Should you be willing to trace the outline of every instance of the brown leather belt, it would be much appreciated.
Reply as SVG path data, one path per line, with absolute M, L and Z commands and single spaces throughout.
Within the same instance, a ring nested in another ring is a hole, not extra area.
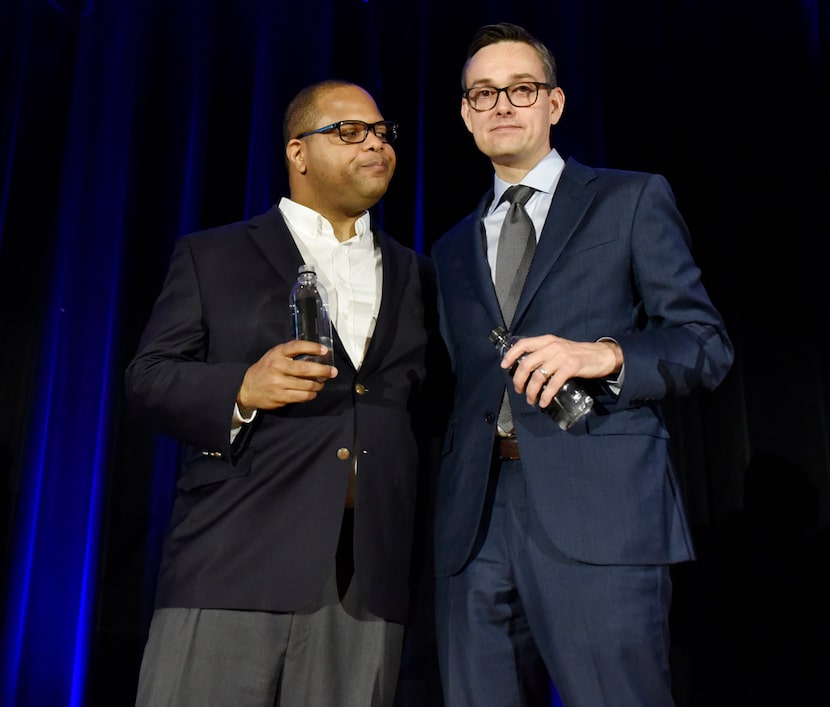
M 520 456 L 517 438 L 514 436 L 507 437 L 497 435 L 495 439 L 494 452 L 497 456 L 499 460 L 519 460 Z

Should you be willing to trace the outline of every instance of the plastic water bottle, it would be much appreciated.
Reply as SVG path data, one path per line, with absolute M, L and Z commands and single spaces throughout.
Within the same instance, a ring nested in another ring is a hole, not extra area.
M 328 350 L 326 356 L 314 355 L 303 355 L 296 357 L 333 365 L 333 346 L 331 322 L 329 315 L 327 294 L 324 287 L 318 280 L 314 266 L 309 264 L 302 264 L 298 271 L 298 278 L 290 293 L 290 309 L 293 321 L 295 338 L 324 344 Z
M 550 404 L 541 410 L 551 416 L 562 430 L 567 430 L 578 420 L 590 412 L 593 406 L 593 399 L 575 379 L 569 379 L 560 389 Z M 489 339 L 497 349 L 502 357 L 521 337 L 514 336 L 499 325 L 490 332 Z M 523 354 L 508 370 L 509 376 L 513 376 L 519 363 L 527 354 Z M 540 391 L 547 387 L 545 382 Z

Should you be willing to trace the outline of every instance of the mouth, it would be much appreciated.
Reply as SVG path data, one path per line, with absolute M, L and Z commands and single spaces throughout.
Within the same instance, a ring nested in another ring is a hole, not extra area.
M 490 131 L 494 133 L 505 132 L 511 132 L 516 131 L 521 129 L 520 126 L 513 124 L 500 124 L 492 127 Z
M 389 169 L 389 166 L 387 162 L 380 160 L 373 160 L 373 161 L 364 163 L 360 165 L 360 167 L 374 171 L 385 171 Z

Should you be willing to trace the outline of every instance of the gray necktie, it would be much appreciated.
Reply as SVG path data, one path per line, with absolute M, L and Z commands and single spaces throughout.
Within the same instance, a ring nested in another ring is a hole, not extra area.
M 536 245 L 535 229 L 524 205 L 536 190 L 526 185 L 516 185 L 509 188 L 502 197 L 501 201 L 508 200 L 510 204 L 499 235 L 496 267 L 495 286 L 505 325 L 510 325 L 527 275 Z M 499 427 L 508 432 L 513 429 L 512 416 L 507 392 L 505 391 L 499 414 Z
M 530 264 L 536 244 L 535 231 L 532 221 L 525 208 L 525 204 L 536 190 L 531 187 L 523 185 L 515 185 L 506 190 L 501 200 L 511 202 L 503 223 L 499 237 L 495 281 L 496 292 L 502 312 L 505 325 L 510 326 Z

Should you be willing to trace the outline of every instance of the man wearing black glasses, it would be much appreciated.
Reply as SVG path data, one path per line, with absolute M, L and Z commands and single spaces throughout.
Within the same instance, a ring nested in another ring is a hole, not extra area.
M 434 244 L 442 330 L 458 382 L 435 493 L 436 612 L 439 657 L 446 704 L 454 706 L 669 707 L 673 704 L 669 676 L 670 564 L 693 558 L 691 539 L 660 404 L 665 397 L 718 386 L 731 366 L 733 351 L 722 320 L 705 291 L 690 250 L 689 235 L 666 180 L 659 175 L 590 168 L 551 149 L 550 132 L 562 116 L 565 100 L 550 51 L 520 26 L 501 24 L 482 27 L 472 41 L 462 73 L 461 116 L 481 152 L 491 159 L 494 185 L 475 210 Z M 580 417 L 558 393 L 567 381 L 581 385 L 588 412 Z M 521 338 L 505 353 L 492 345 L 489 333 L 500 326 Z M 550 679 L 555 684 L 560 702 L 551 694 Z
M 410 568 L 418 507 L 422 419 L 419 415 L 428 383 L 428 351 L 441 351 L 430 262 L 377 230 L 368 211 L 383 197 L 395 170 L 397 124 L 383 119 L 373 98 L 357 85 L 330 80 L 304 89 L 289 104 L 283 124 L 290 193 L 264 215 L 179 239 L 165 283 L 126 375 L 126 396 L 135 417 L 183 444 L 182 464 L 158 582 L 156 605 L 142 664 L 137 705 L 284 707 L 388 707 L 393 702 L 409 608 Z M 320 344 L 294 340 L 288 294 L 303 263 L 313 264 L 327 291 L 334 330 L 334 366 L 297 358 L 324 352 Z

